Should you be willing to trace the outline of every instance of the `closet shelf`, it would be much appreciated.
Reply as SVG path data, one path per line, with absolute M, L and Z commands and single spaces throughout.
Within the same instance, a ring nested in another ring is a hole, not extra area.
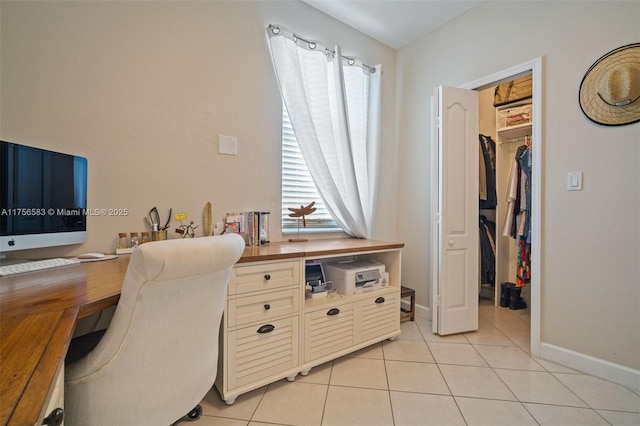
M 518 125 L 504 128 L 497 129 L 498 138 L 500 143 L 507 143 L 512 141 L 515 139 L 517 140 L 526 136 L 530 136 L 532 132 L 532 123 L 526 123 Z

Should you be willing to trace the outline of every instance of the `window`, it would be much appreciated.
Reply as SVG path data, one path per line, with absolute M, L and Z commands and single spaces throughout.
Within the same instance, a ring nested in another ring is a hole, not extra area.
M 333 220 L 319 194 L 300 151 L 286 108 L 283 103 L 282 136 L 282 227 L 283 233 L 297 232 L 300 225 L 300 232 L 338 232 L 343 231 Z M 311 215 L 305 218 L 307 227 L 303 229 L 300 219 L 288 216 L 292 212 L 287 208 L 298 208 L 302 205 L 306 206 L 315 200 L 316 211 Z

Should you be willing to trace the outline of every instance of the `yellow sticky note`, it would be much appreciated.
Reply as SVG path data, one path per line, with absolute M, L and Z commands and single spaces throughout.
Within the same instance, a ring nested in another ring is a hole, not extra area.
M 184 213 L 179 213 L 175 214 L 175 219 L 179 221 L 183 221 L 186 220 L 186 214 Z

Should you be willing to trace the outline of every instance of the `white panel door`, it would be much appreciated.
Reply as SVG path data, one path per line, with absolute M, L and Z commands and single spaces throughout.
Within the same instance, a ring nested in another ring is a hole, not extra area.
M 433 199 L 438 205 L 435 217 L 437 224 L 437 249 L 434 254 L 437 258 L 432 263 L 436 268 L 434 276 L 433 330 L 442 335 L 478 330 L 478 274 L 479 214 L 478 210 L 479 196 L 478 180 L 479 170 L 479 131 L 478 92 L 471 90 L 440 86 L 435 95 L 434 109 L 438 110 L 437 128 L 433 135 L 436 139 L 433 151 L 438 156 L 437 173 L 437 199 Z

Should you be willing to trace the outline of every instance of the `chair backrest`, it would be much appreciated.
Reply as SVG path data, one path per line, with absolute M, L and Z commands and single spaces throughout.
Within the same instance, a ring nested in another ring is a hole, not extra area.
M 125 276 L 121 295 L 110 326 L 96 348 L 85 357 L 67 366 L 65 374 L 65 423 L 69 425 L 156 425 L 169 424 L 179 419 L 197 405 L 212 386 L 216 377 L 218 353 L 218 336 L 231 270 L 241 255 L 245 245 L 243 239 L 235 234 L 221 236 L 162 241 L 143 244 L 134 250 Z

